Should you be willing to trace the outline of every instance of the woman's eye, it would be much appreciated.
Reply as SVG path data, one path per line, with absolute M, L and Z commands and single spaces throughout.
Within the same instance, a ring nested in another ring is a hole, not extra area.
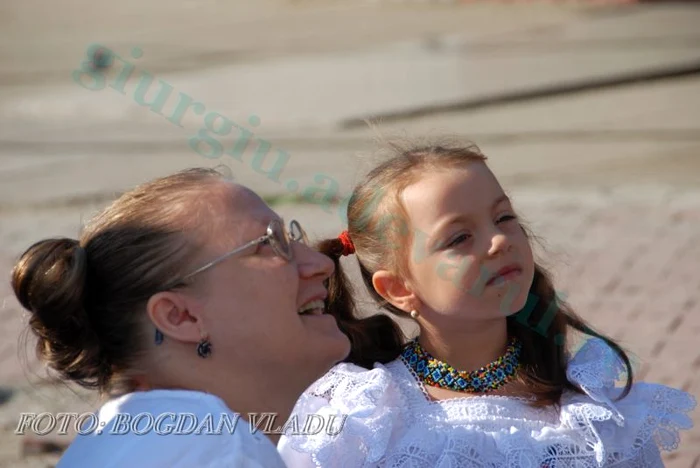
M 462 243 L 467 240 L 470 236 L 467 234 L 462 234 L 457 237 L 448 243 L 446 247 L 451 248 L 456 246 Z
M 268 239 L 265 240 L 257 244 L 257 245 L 255 253 L 256 255 L 261 253 L 262 250 L 265 246 L 269 246 L 270 244 L 270 240 Z

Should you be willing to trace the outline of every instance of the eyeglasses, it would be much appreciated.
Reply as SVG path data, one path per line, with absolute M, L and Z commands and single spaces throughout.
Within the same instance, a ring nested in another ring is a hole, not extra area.
M 305 232 L 297 220 L 291 220 L 288 231 L 285 229 L 282 223 L 278 220 L 272 220 L 269 224 L 267 228 L 266 234 L 239 247 L 229 252 L 198 268 L 184 277 L 183 281 L 188 279 L 249 248 L 262 244 L 269 244 L 277 255 L 288 261 L 292 260 L 294 256 L 291 242 L 299 242 L 304 244 L 308 244 L 308 239 Z

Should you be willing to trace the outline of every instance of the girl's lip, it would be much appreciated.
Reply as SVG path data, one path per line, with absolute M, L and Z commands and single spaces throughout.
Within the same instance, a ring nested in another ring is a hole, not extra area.
M 519 266 L 514 264 L 512 265 L 508 265 L 498 270 L 494 276 L 485 284 L 489 285 L 494 284 L 499 278 L 508 279 L 512 278 L 518 275 L 522 272 L 522 268 Z

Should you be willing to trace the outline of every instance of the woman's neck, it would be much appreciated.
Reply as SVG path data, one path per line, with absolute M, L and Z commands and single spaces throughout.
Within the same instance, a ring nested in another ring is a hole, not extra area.
M 470 371 L 478 369 L 497 359 L 505 353 L 508 339 L 506 319 L 495 320 L 471 323 L 464 327 L 445 326 L 439 328 L 426 324 L 422 327 L 419 339 L 421 346 L 435 358 L 461 371 Z
M 265 375 L 238 381 L 222 378 L 220 373 L 205 372 L 194 369 L 188 370 L 186 382 L 179 379 L 185 372 L 165 372 L 161 370 L 148 378 L 148 384 L 140 389 L 180 389 L 205 392 L 220 398 L 232 412 L 239 414 L 241 420 L 238 424 L 245 424 L 248 430 L 264 433 L 275 445 L 278 441 L 280 436 L 274 433 L 278 428 L 282 428 L 289 419 L 295 403 L 303 388 L 298 390 L 279 385 L 269 381 L 265 382 Z M 244 373 L 239 375 L 248 375 Z
M 275 385 L 274 381 L 264 383 L 259 379 L 260 385 L 256 385 L 248 380 L 244 382 L 238 381 L 229 383 L 229 385 L 220 386 L 214 391 L 212 386 L 208 391 L 220 397 L 232 411 L 238 413 L 252 432 L 260 432 L 266 435 L 275 445 L 281 435 L 275 432 L 284 427 L 290 416 L 297 398 L 301 394 L 301 390 L 297 393 L 292 394 L 283 386 Z

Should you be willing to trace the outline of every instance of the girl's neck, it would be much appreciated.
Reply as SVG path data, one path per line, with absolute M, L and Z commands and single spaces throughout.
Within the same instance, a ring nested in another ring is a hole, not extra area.
M 428 324 L 422 327 L 419 339 L 421 346 L 435 358 L 450 365 L 459 371 L 470 371 L 478 369 L 497 359 L 505 353 L 508 339 L 506 319 L 495 320 L 476 323 L 471 323 L 466 327 L 445 326 L 438 328 Z

